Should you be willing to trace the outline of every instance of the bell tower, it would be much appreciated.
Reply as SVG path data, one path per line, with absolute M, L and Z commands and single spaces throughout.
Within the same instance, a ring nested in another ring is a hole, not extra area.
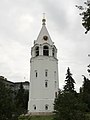
M 42 27 L 40 32 L 37 38 L 34 42 L 34 44 L 32 48 L 31 49 L 30 69 L 30 83 L 29 96 L 28 109 L 28 113 L 32 114 L 33 115 L 37 115 L 50 114 L 52 113 L 54 109 L 53 110 L 53 105 L 55 97 L 57 97 L 59 87 L 58 72 L 58 64 L 57 53 L 57 49 L 52 41 L 50 36 L 46 27 L 46 21 L 45 16 L 42 20 Z

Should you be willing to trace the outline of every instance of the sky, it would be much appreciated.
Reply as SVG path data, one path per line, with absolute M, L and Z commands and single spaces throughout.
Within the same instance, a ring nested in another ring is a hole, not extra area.
M 87 56 L 90 52 L 90 32 L 87 33 L 89 34 L 85 34 L 85 30 L 82 25 L 82 20 L 80 15 L 79 14 L 80 11 L 74 6 L 77 5 L 83 5 L 83 0 L 31 0 L 1 0 L 0 3 L 0 76 L 3 76 L 9 80 L 13 82 L 18 82 L 29 81 L 30 75 L 30 64 L 31 52 L 31 48 L 33 45 L 34 40 L 36 40 L 38 36 L 42 26 L 42 19 L 43 13 L 46 13 L 46 26 L 48 30 L 52 40 L 56 46 L 58 50 L 58 54 L 59 82 L 59 86 L 61 90 L 65 84 L 65 78 L 67 70 L 68 66 L 76 83 L 75 87 L 78 92 L 79 88 L 80 87 L 81 87 L 83 82 L 83 78 L 82 75 L 84 75 L 88 77 L 87 68 L 87 67 L 90 62 L 90 57 Z

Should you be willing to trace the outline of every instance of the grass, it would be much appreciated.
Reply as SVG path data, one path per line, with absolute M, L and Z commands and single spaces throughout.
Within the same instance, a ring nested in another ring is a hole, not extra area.
M 53 116 L 49 115 L 51 116 L 21 116 L 20 115 L 19 120 L 53 120 Z
M 31 120 L 53 120 L 53 117 L 51 116 L 32 116 Z
M 51 115 L 49 116 L 21 116 L 17 119 L 20 120 L 55 120 L 53 118 L 53 114 L 51 117 Z M 86 114 L 86 115 L 88 119 L 86 120 L 90 120 L 90 113 Z

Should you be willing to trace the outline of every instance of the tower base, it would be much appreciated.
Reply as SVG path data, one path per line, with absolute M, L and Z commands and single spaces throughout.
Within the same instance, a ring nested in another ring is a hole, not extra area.
M 28 115 L 33 116 L 44 116 L 53 115 L 53 112 L 30 112 L 32 113 L 28 113 Z

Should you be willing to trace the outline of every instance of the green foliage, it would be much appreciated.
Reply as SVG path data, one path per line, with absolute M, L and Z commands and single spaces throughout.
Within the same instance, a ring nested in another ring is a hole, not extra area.
M 90 120 L 90 113 L 86 113 L 86 115 L 88 119 L 89 120 Z
M 82 21 L 83 21 L 82 24 L 85 28 L 86 30 L 85 34 L 86 33 L 90 30 L 90 9 L 89 7 L 86 11 L 81 14 L 82 16 L 83 14 Z
M 74 90 L 74 86 L 75 82 L 73 78 L 72 79 L 72 75 L 68 66 L 66 77 L 66 81 L 65 79 L 66 85 L 64 86 L 64 90 L 68 92 L 73 92 Z
M 58 95 L 58 98 L 55 99 L 54 106 L 54 111 L 55 115 L 54 119 L 57 120 L 87 120 L 85 114 L 85 110 L 87 106 L 86 107 L 86 103 L 85 105 L 79 97 L 78 94 L 69 92 L 70 93 L 63 92 Z
M 84 81 L 82 87 L 84 93 L 89 93 L 90 95 L 90 80 L 84 76 L 82 77 L 84 77 Z
M 17 93 L 15 97 L 15 104 L 17 107 L 17 111 L 18 115 L 25 113 L 27 113 L 27 105 L 28 107 L 27 103 L 28 105 L 28 100 L 29 92 L 24 89 L 22 83 L 20 84 L 20 88 Z
M 86 7 L 79 6 L 75 6 L 77 7 L 81 10 L 83 10 L 83 12 L 79 14 L 82 16 L 82 24 L 86 30 L 85 34 L 87 34 L 88 31 L 90 31 L 90 1 L 88 1 L 84 3 L 86 6 Z
M 83 103 L 82 96 L 83 95 L 76 93 L 75 89 L 74 91 L 74 86 L 75 82 L 73 78 L 72 79 L 72 75 L 69 68 L 67 70 L 66 78 L 65 83 L 66 81 L 66 85 L 64 86 L 64 90 L 59 92 L 58 97 L 55 99 L 54 104 L 54 112 L 55 114 L 54 119 L 57 120 L 88 120 L 88 118 L 85 113 L 87 109 L 87 105 L 84 101 Z
M 90 112 L 90 80 L 84 76 L 82 77 L 84 77 L 84 81 L 82 86 L 82 90 L 80 94 L 82 94 L 82 98 L 83 102 L 87 104 L 88 108 L 88 110 L 86 111 Z
M 7 120 L 5 119 L 9 120 L 13 120 L 14 106 L 15 108 L 14 104 L 13 99 L 13 94 L 12 90 L 6 87 L 4 83 L 0 80 L 0 120 Z
M 29 92 L 24 90 L 22 85 L 21 83 L 20 89 L 16 92 L 12 91 L 9 87 L 6 86 L 4 77 L 0 77 L 0 120 L 17 120 L 19 115 L 26 112 L 27 110 L 28 98 Z

